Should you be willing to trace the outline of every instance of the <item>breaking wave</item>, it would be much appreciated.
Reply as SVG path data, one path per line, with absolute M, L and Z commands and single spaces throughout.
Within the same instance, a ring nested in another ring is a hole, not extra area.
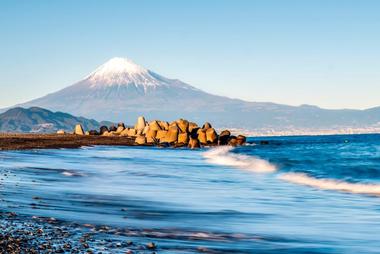
M 337 180 L 329 179 L 321 179 L 315 178 L 303 173 L 287 173 L 279 176 L 280 179 L 293 183 L 317 188 L 325 190 L 332 190 L 337 191 L 348 192 L 358 194 L 380 195 L 380 184 L 373 184 L 351 183 Z
M 229 166 L 250 171 L 257 173 L 268 173 L 276 171 L 276 167 L 268 161 L 256 157 L 245 155 L 237 154 L 230 152 L 235 148 L 229 146 L 221 147 L 214 148 L 202 154 L 206 158 L 208 162 L 213 164 Z

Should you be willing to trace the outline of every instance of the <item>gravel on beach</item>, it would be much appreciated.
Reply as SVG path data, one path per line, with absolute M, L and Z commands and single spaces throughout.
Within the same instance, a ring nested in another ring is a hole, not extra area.
M 53 134 L 8 134 L 0 133 L 0 150 L 14 150 L 37 149 L 45 149 L 68 148 L 78 148 L 82 146 L 108 145 L 123 146 L 131 146 L 135 145 L 134 138 L 132 137 L 123 137 L 115 136 L 117 137 L 108 136 L 110 137 L 102 136 L 85 136 L 67 134 L 63 135 Z
M 84 225 L 64 223 L 53 218 L 37 217 L 27 218 L 12 212 L 0 212 L 0 253 L 14 254 L 29 253 L 102 253 L 154 253 L 157 248 L 157 244 L 149 241 L 143 244 L 137 244 L 130 240 L 125 240 L 125 237 L 120 237 L 119 234 L 109 227 L 103 226 Z

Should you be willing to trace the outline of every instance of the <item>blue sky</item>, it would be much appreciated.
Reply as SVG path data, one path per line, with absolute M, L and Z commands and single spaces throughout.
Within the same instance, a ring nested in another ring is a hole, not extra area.
M 380 105 L 380 1 L 321 0 L 317 1 L 272 1 L 268 0 L 256 1 L 224 1 L 220 0 L 196 1 L 84 1 L 13 1 L 1 0 L 0 5 L 0 107 L 9 106 L 56 91 L 79 80 L 108 59 L 117 56 L 127 57 L 159 74 L 172 78 L 177 78 L 208 92 L 254 101 L 268 101 L 293 105 L 312 104 L 327 108 L 368 108 Z

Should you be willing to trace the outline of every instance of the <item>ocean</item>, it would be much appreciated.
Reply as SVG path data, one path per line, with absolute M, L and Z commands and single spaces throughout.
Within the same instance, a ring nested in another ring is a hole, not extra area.
M 63 222 L 79 225 L 103 225 L 110 229 L 108 235 L 118 230 L 128 230 L 129 234 L 118 234 L 118 238 L 144 242 L 154 241 L 157 245 L 156 253 L 380 253 L 380 135 L 357 135 L 273 137 L 249 138 L 247 146 L 206 148 L 197 150 L 143 147 L 84 147 L 80 149 L 34 150 L 24 151 L 0 151 L 0 208 L 3 212 L 12 211 L 28 218 L 34 216 L 52 217 Z M 125 249 L 115 247 L 93 250 L 104 253 L 125 253 Z

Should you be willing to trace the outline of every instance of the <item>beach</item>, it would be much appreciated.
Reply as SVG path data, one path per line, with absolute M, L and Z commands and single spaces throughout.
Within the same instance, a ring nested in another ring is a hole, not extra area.
M 380 135 L 340 135 L 334 136 L 316 136 L 249 138 L 247 145 L 237 147 L 223 146 L 198 149 L 116 145 L 84 146 L 73 149 L 44 149 L 4 150 L 0 152 L 0 199 L 2 234 L 21 241 L 7 241 L 12 246 L 19 244 L 29 249 L 44 243 L 56 246 L 55 251 L 90 253 L 194 253 L 376 253 L 380 247 L 376 236 L 379 228 L 378 194 L 380 171 L 378 167 L 380 144 Z M 39 249 L 37 253 L 50 253 Z M 60 228 L 65 232 L 63 240 Z M 31 232 L 34 240 L 29 239 Z
M 6 134 L 2 133 L 0 136 L 0 150 L 15 150 L 38 149 L 48 149 L 71 148 L 78 148 L 82 146 L 108 145 L 123 146 L 130 146 L 135 145 L 133 137 L 93 136 L 78 135 L 66 134 L 62 135 L 54 134 Z

